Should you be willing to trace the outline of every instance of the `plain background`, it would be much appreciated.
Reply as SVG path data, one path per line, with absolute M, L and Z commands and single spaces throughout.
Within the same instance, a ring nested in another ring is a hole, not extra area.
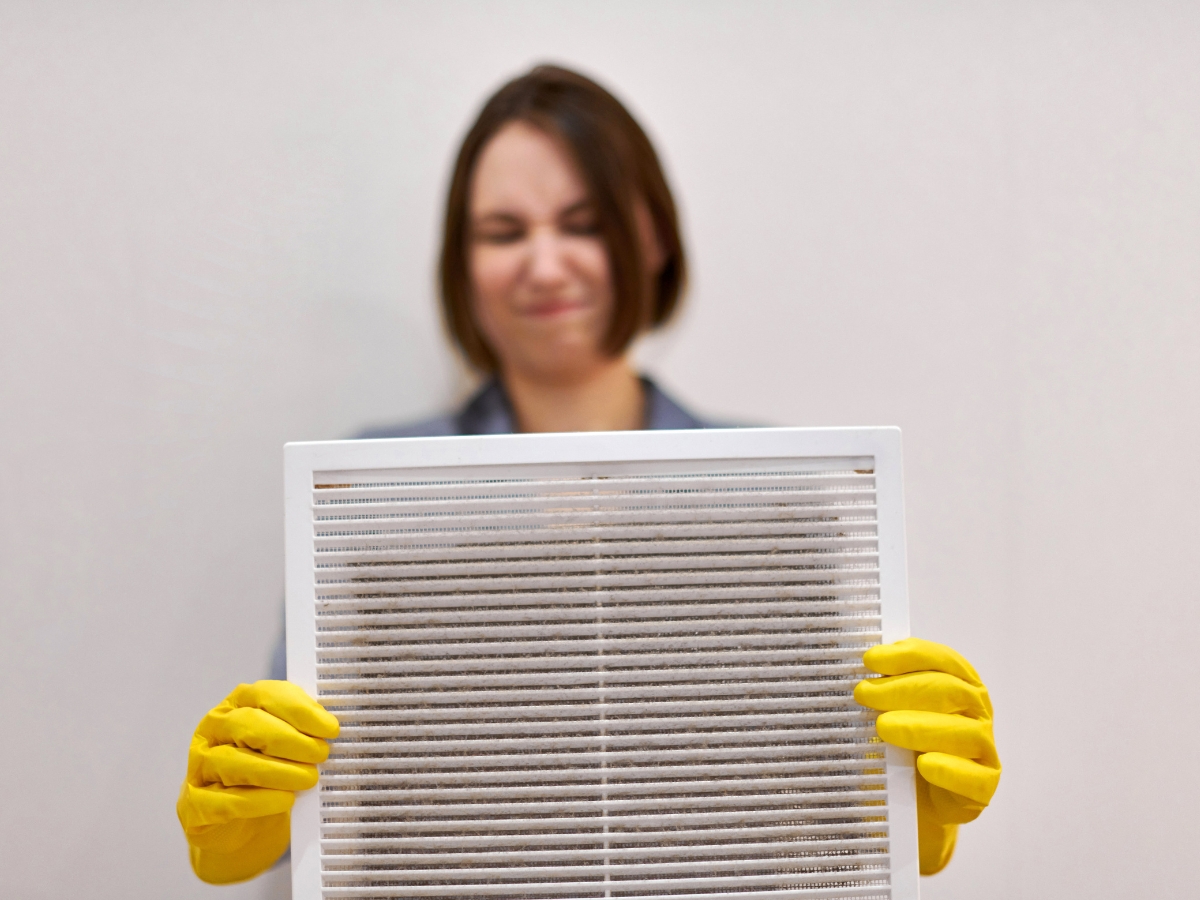
M 926 898 L 1192 897 L 1200 789 L 1197 779 L 1200 372 L 1200 4 L 1147 3 L 355 2 L 1 3 L 0 14 L 0 699 L 4 725 L 0 791 L 0 894 L 19 898 L 277 897 L 279 877 L 219 890 L 192 877 L 173 807 L 192 727 L 236 682 L 263 676 L 280 618 L 282 571 L 281 445 L 445 409 L 470 386 L 441 339 L 431 291 L 435 240 L 450 157 L 480 102 L 501 81 L 540 59 L 565 62 L 598 76 L 631 104 L 658 145 L 680 201 L 695 273 L 689 308 L 675 329 L 641 350 L 646 366 L 699 413 L 784 425 L 896 424 L 904 427 L 914 631 L 962 649 L 990 684 L 1005 775 L 991 810 L 964 831 L 951 868 L 923 884 Z

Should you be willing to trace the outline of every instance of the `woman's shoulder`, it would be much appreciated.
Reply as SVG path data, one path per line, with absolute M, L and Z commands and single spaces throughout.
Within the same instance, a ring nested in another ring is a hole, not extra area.
M 513 420 L 510 408 L 502 387 L 494 380 L 489 380 L 456 412 L 426 419 L 368 428 L 355 435 L 355 439 L 378 439 L 412 437 L 430 437 L 511 433 Z
M 714 426 L 694 415 L 662 390 L 648 377 L 642 376 L 646 406 L 645 415 L 645 428 L 649 430 L 707 429 Z
M 418 437 L 436 437 L 457 435 L 461 433 L 457 427 L 456 416 L 444 415 L 413 422 L 406 422 L 387 425 L 369 427 L 355 434 L 352 439 L 359 440 Z

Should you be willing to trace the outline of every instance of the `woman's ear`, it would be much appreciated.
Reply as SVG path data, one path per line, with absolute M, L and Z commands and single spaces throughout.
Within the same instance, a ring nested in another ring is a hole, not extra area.
M 641 255 L 651 276 L 657 278 L 664 266 L 666 254 L 660 236 L 645 202 L 639 198 L 635 203 L 634 214 L 637 229 Z

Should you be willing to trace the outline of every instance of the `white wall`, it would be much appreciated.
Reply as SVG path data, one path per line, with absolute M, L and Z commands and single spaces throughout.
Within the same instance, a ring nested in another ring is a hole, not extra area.
M 954 865 L 924 885 L 926 898 L 1187 896 L 1195 892 L 1190 856 L 1200 842 L 1195 657 L 1200 591 L 1197 454 L 1200 426 L 1200 7 L 1192 3 L 297 3 L 23 3 L 0 1 L 0 698 L 4 719 L 0 795 L 0 893 L 16 897 L 260 897 L 279 885 L 209 889 L 192 878 L 172 808 L 194 722 L 237 681 L 262 676 L 276 631 L 281 591 L 281 443 L 342 435 L 364 423 L 403 419 L 447 405 L 464 384 L 440 341 L 430 290 L 435 231 L 449 156 L 478 103 L 501 79 L 542 58 L 593 71 L 630 102 L 658 142 L 681 200 L 697 277 L 682 325 L 642 354 L 665 383 L 703 412 L 788 424 L 900 424 L 905 430 L 915 631 L 965 651 L 992 686 L 1005 777 L 991 811 L 965 831 Z

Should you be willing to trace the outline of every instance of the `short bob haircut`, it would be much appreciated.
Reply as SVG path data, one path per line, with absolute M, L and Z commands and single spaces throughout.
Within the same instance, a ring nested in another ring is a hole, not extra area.
M 497 372 L 499 361 L 479 330 L 472 311 L 472 285 L 469 268 L 471 180 L 482 149 L 501 128 L 514 121 L 525 122 L 561 140 L 572 155 L 587 186 L 600 235 L 606 245 L 614 294 L 614 310 L 603 347 L 612 356 L 620 355 L 640 332 L 665 324 L 679 305 L 687 273 L 675 204 L 657 155 L 645 133 L 625 107 L 599 84 L 575 72 L 557 66 L 541 65 L 503 86 L 485 105 L 464 140 L 452 174 L 446 207 L 439 275 L 441 301 L 447 329 L 470 363 L 486 374 Z M 645 204 L 665 256 L 662 270 L 653 279 L 643 258 L 635 211 L 638 202 Z

